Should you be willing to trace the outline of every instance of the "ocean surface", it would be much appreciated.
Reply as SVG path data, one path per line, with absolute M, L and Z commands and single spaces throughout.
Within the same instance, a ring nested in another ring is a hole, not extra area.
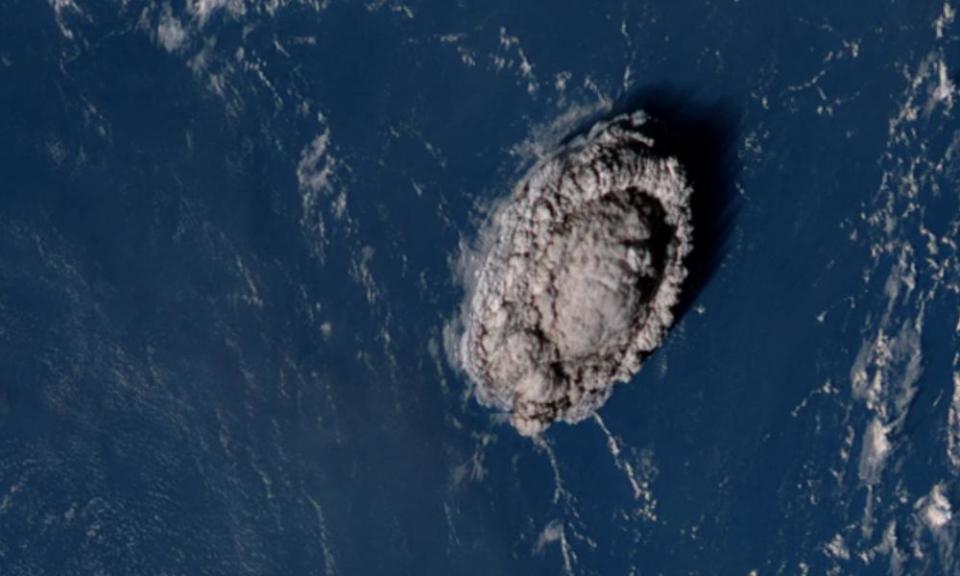
M 209 0 L 151 3 L 128 0 L 4 0 L 0 13 L 0 575 L 579 575 L 960 574 L 957 506 L 960 501 L 960 124 L 954 111 L 960 52 L 954 6 L 940 0 L 852 2 L 690 1 Z M 636 105 L 664 121 L 709 192 L 736 207 L 695 296 L 664 344 L 631 382 L 620 384 L 593 421 L 552 427 L 536 441 L 517 435 L 503 416 L 476 404 L 469 381 L 448 359 L 449 330 L 465 295 L 456 268 L 495 202 L 505 197 L 529 167 L 593 117 Z

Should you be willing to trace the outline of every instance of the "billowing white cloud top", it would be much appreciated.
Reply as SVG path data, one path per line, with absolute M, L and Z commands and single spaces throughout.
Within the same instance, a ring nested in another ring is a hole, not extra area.
M 476 385 L 476 396 L 482 404 L 511 413 L 511 422 L 522 435 L 536 436 L 556 420 L 574 423 L 588 417 L 609 398 L 615 382 L 627 380 L 639 370 L 643 358 L 657 347 L 674 320 L 672 311 L 687 273 L 682 261 L 692 248 L 691 191 L 678 160 L 655 153 L 655 143 L 641 131 L 648 118 L 639 112 L 600 123 L 537 164 L 518 185 L 511 198 L 496 208 L 478 261 L 467 283 L 471 288 L 463 312 L 463 330 L 456 350 L 460 364 Z

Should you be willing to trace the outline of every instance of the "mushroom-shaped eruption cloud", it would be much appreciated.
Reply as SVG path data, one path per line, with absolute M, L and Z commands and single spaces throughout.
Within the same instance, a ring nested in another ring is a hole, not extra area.
M 457 344 L 460 363 L 475 385 L 476 396 L 481 404 L 511 413 L 512 424 L 522 435 L 537 436 L 556 420 L 574 423 L 591 416 L 609 397 L 616 382 L 626 381 L 638 371 L 644 358 L 657 348 L 674 321 L 674 312 L 687 272 L 683 262 L 692 249 L 691 189 L 678 159 L 657 153 L 655 142 L 642 131 L 648 118 L 640 111 L 599 123 L 535 165 L 517 187 L 510 199 L 497 207 L 491 217 L 487 243 L 481 250 L 473 284 L 464 306 L 462 334 Z

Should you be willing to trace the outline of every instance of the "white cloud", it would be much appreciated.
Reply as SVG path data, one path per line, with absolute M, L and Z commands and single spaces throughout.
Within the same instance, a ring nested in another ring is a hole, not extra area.
M 202 27 L 214 13 L 222 9 L 227 9 L 232 15 L 237 16 L 243 15 L 246 11 L 245 7 L 242 0 L 188 0 L 187 5 L 188 11 L 190 11 L 198 21 Z
M 951 522 L 953 514 L 951 505 L 944 492 L 944 488 L 943 484 L 935 484 L 928 495 L 920 499 L 917 503 L 921 520 L 931 531 L 938 531 Z
M 169 52 L 174 52 L 180 49 L 183 45 L 187 38 L 187 33 L 177 18 L 170 14 L 168 9 L 161 18 L 157 28 L 157 37 L 161 45 Z
M 889 430 L 878 418 L 874 418 L 868 426 L 864 434 L 859 467 L 859 477 L 868 484 L 875 484 L 879 479 L 887 458 L 891 451 L 891 444 L 888 436 Z

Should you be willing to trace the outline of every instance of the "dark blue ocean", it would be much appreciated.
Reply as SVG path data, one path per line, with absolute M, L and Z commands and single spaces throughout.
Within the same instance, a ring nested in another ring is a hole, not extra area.
M 152 4 L 128 0 L 3 0 L 0 4 L 0 575 L 583 575 L 960 574 L 958 506 L 960 502 L 960 125 L 955 108 L 960 54 L 954 8 L 943 0 L 854 2 L 666 1 L 193 0 Z M 728 229 L 710 250 L 714 263 L 665 343 L 632 382 L 619 385 L 596 421 L 554 426 L 535 443 L 472 398 L 470 383 L 448 360 L 449 332 L 465 294 L 455 268 L 495 200 L 505 197 L 535 160 L 594 117 L 638 105 L 660 118 L 695 164 L 705 193 L 724 197 Z

